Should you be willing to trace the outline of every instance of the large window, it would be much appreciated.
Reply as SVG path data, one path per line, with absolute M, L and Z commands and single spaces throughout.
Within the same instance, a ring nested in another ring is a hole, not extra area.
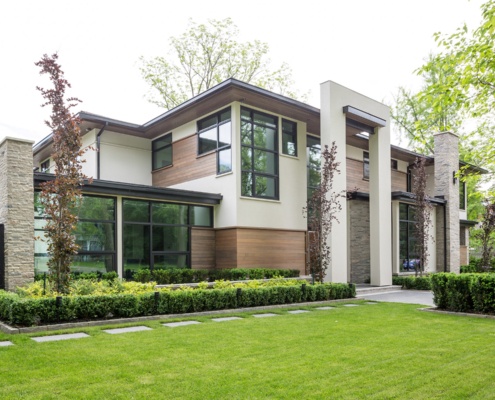
M 172 133 L 171 133 L 157 139 L 152 142 L 152 169 L 154 170 L 162 168 L 167 166 L 172 165 Z
M 278 184 L 278 143 L 277 139 L 278 129 L 278 118 L 273 116 L 242 107 L 241 112 L 241 193 L 244 196 L 272 199 L 278 199 L 279 195 Z
M 321 150 L 320 139 L 316 137 L 311 136 L 307 136 L 307 199 L 311 198 L 313 192 L 320 184 L 321 155 Z
M 205 206 L 195 206 L 139 200 L 123 199 L 123 244 L 124 274 L 125 278 L 131 278 L 135 271 L 142 268 L 149 269 L 186 268 L 190 267 L 190 226 L 212 227 L 212 208 Z
M 217 174 L 221 174 L 232 170 L 231 136 L 231 109 L 229 108 L 198 121 L 198 153 L 199 155 L 215 151 L 217 152 Z
M 288 155 L 293 156 L 297 156 L 297 123 L 283 119 L 282 120 L 282 153 Z
M 417 251 L 416 240 L 414 233 L 416 220 L 415 215 L 415 206 L 400 202 L 399 206 L 400 218 L 399 216 L 400 243 L 399 249 L 400 257 L 400 271 L 414 271 L 417 264 L 419 264 L 419 255 Z
M 459 209 L 464 210 L 466 210 L 466 182 L 459 180 Z
M 74 234 L 79 247 L 78 254 L 73 257 L 71 271 L 83 273 L 116 271 L 115 248 L 116 239 L 115 234 L 115 198 L 90 196 L 84 195 L 75 209 L 79 219 Z M 44 234 L 46 221 L 44 217 L 44 211 L 39 198 L 39 192 L 35 192 L 35 236 L 40 238 L 35 241 L 35 273 L 48 272 L 48 251 L 47 253 L 48 244 Z

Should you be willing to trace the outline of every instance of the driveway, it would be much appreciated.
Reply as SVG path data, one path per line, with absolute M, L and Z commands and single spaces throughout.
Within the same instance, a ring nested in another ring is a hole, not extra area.
M 418 304 L 434 307 L 433 298 L 433 293 L 430 291 L 408 290 L 399 290 L 397 291 L 392 291 L 379 293 L 368 293 L 356 296 L 357 298 L 376 301 L 393 302 L 403 303 Z

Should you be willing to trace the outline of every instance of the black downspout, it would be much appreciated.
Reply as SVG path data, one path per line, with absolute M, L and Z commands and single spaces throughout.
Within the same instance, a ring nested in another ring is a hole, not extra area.
M 101 143 L 100 138 L 103 133 L 108 125 L 108 122 L 105 122 L 104 126 L 101 128 L 96 137 L 97 151 L 97 178 L 99 181 L 100 177 L 100 157 Z
M 447 214 L 446 209 L 446 204 L 444 204 L 443 207 L 444 228 L 444 272 L 447 272 L 447 233 L 446 218 Z

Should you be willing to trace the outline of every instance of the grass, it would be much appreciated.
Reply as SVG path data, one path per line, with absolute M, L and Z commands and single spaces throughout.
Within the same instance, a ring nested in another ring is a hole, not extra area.
M 285 310 L 275 310 L 281 316 L 258 319 L 249 314 L 238 314 L 243 320 L 215 323 L 208 317 L 195 318 L 204 324 L 172 328 L 163 327 L 159 321 L 146 322 L 154 330 L 118 335 L 107 335 L 100 327 L 71 330 L 91 334 L 90 338 L 59 342 L 36 343 L 27 335 L 12 336 L 0 334 L 0 340 L 11 340 L 16 346 L 0 347 L 0 399 L 146 399 L 150 398 L 175 399 L 439 399 L 493 398 L 495 391 L 495 371 L 492 366 L 495 355 L 495 320 L 472 318 L 419 312 L 416 305 L 381 303 L 377 305 L 363 304 L 359 307 L 348 307 L 338 304 L 336 309 L 289 316 Z

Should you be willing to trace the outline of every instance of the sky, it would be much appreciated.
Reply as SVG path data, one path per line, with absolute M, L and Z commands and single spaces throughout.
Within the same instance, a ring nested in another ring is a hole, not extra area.
M 76 1 L 70 0 L 18 0 L 0 2 L 0 140 L 6 136 L 28 139 L 37 142 L 50 133 L 44 121 L 49 118 L 50 109 L 41 107 L 42 98 L 35 86 L 48 87 L 48 82 L 34 64 L 45 54 L 57 53 L 66 78 L 73 85 L 69 93 L 83 101 L 79 109 L 119 120 L 142 124 L 161 114 L 164 110 L 147 101 L 148 88 L 139 71 L 140 57 L 168 56 L 170 36 L 179 36 L 187 29 L 189 18 L 199 23 L 230 17 L 238 27 L 242 41 L 260 40 L 269 44 L 273 68 L 286 61 L 292 69 L 295 87 L 299 92 L 308 93 L 308 103 L 319 108 L 319 84 L 328 80 L 341 84 L 376 100 L 391 104 L 399 86 L 417 89 L 421 83 L 414 72 L 429 54 L 437 49 L 433 36 L 434 32 L 452 33 L 465 23 L 471 28 L 477 27 L 481 19 L 480 0 L 304 0 L 251 0 L 245 3 L 220 0 L 161 1 L 157 0 L 95 0 Z

